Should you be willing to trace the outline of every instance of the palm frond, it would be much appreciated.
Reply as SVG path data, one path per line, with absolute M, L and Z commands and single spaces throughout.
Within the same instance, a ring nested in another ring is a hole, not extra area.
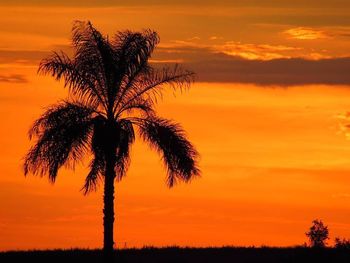
M 129 103 L 129 105 L 125 107 L 120 111 L 119 111 L 117 116 L 116 117 L 118 118 L 124 114 L 122 113 L 126 113 L 128 115 L 132 114 L 136 116 L 138 112 L 139 113 L 142 115 L 151 116 L 153 116 L 155 113 L 153 101 L 141 97 L 137 99 L 136 99 Z
M 114 49 L 118 55 L 120 70 L 123 70 L 122 74 L 132 78 L 147 64 L 150 57 L 155 47 L 159 42 L 159 37 L 157 33 L 151 30 L 145 30 L 142 32 L 133 32 L 128 30 L 126 31 L 119 32 L 115 35 L 113 43 Z
M 119 139 L 119 141 L 116 156 L 116 164 L 115 168 L 116 172 L 116 178 L 117 180 L 121 180 L 125 175 L 130 164 L 130 151 L 132 143 L 135 141 L 135 135 L 133 126 L 131 121 L 130 121 L 126 119 L 123 119 L 119 121 L 120 132 Z
M 81 190 L 86 195 L 91 192 L 97 190 L 100 181 L 104 175 L 105 163 L 103 156 L 97 156 L 95 155 L 94 159 L 91 161 L 90 166 L 90 170 L 87 176 L 86 177 L 84 185 Z
M 157 117 L 151 117 L 153 118 L 139 119 L 133 122 L 139 126 L 141 137 L 160 153 L 162 155 L 162 159 L 168 171 L 167 183 L 170 188 L 179 180 L 187 182 L 201 173 L 197 165 L 198 154 L 194 147 L 187 139 L 184 131 L 179 124 L 174 123 L 168 120 Z
M 140 33 L 128 31 L 120 32 L 115 36 L 114 43 L 114 48 L 118 54 L 120 67 L 120 72 L 122 72 L 119 92 L 116 94 L 117 98 L 116 102 L 114 106 L 114 110 L 117 109 L 121 100 L 128 91 L 133 88 L 133 83 L 140 75 L 147 74 L 153 69 L 150 67 L 148 61 L 152 54 L 156 46 L 159 42 L 159 37 L 157 33 L 151 30 L 146 30 Z
M 95 74 L 99 89 L 103 94 L 108 104 L 108 108 L 112 108 L 114 103 L 116 93 L 118 92 L 122 76 L 123 67 L 121 69 L 120 56 L 114 49 L 113 45 L 97 30 L 93 26 L 90 22 L 76 21 L 73 28 L 73 44 L 76 50 L 75 59 L 78 63 L 84 67 L 91 68 Z
M 120 107 L 117 114 L 122 111 L 130 105 L 141 98 L 147 98 L 152 104 L 156 103 L 158 98 L 162 96 L 162 91 L 165 85 L 169 85 L 174 89 L 179 89 L 181 90 L 190 86 L 190 85 L 194 80 L 194 73 L 190 71 L 181 69 L 177 64 L 173 68 L 167 67 L 163 68 L 159 70 L 153 70 L 139 78 L 137 82 L 133 83 L 133 88 L 128 90 L 121 99 Z
M 64 79 L 64 86 L 67 87 L 72 94 L 85 101 L 90 102 L 90 104 L 95 105 L 99 104 L 105 107 L 105 101 L 101 92 L 97 89 L 96 82 L 97 80 L 94 74 L 94 70 L 85 65 L 78 64 L 76 60 L 71 60 L 65 53 L 61 52 L 62 53 L 53 52 L 52 55 L 46 58 L 41 61 L 39 67 L 38 72 L 45 75 L 49 74 L 57 80 Z M 93 61 L 90 63 L 94 65 Z
M 25 158 L 24 165 L 24 170 L 25 174 L 31 173 L 41 175 L 48 174 L 50 180 L 54 182 L 56 178 L 58 170 L 62 165 L 70 165 L 74 167 L 75 162 L 81 159 L 87 150 L 90 136 L 92 129 L 92 124 L 91 117 L 95 110 L 77 103 L 73 103 L 65 101 L 50 107 L 33 125 L 29 132 L 29 138 L 37 138 L 35 145 L 29 151 Z

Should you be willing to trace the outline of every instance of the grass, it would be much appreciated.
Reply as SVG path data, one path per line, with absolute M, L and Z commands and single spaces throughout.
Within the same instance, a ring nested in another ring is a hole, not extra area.
M 300 263 L 305 262 L 350 263 L 350 250 L 329 248 L 325 249 L 314 249 L 302 247 L 290 248 L 273 248 L 269 247 L 255 248 L 224 247 L 220 248 L 181 248 L 177 247 L 159 248 L 150 247 L 141 249 L 123 249 L 115 251 L 115 262 L 136 263 L 149 262 L 156 263 L 160 262 L 173 263 L 179 262 L 183 263 L 192 262 L 190 263 L 223 262 L 246 263 L 286 263 L 295 262 Z M 0 252 L 0 263 L 15 262 L 33 262 L 37 263 L 48 262 L 60 262 L 64 263 L 75 262 L 73 263 L 82 262 L 86 263 L 93 262 L 103 262 L 102 250 L 90 250 L 73 249 L 69 250 L 54 250 L 32 251 L 16 251 Z

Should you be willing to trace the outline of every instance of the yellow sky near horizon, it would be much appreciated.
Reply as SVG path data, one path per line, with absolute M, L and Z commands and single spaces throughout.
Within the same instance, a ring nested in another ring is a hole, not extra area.
M 133 156 L 130 169 L 126 179 L 116 185 L 116 217 L 115 234 L 117 247 L 182 245 L 187 246 L 258 245 L 285 246 L 303 244 L 306 240 L 305 234 L 313 219 L 320 218 L 329 226 L 331 237 L 350 237 L 350 144 L 345 126 L 349 120 L 347 114 L 350 110 L 350 80 L 347 72 L 350 36 L 349 6 L 338 5 L 333 8 L 311 6 L 276 5 L 273 0 L 269 6 L 225 6 L 224 1 L 215 8 L 205 4 L 196 10 L 185 5 L 167 5 L 145 6 L 136 1 L 133 6 L 69 6 L 64 3 L 54 7 L 48 7 L 43 4 L 13 5 L 0 1 L 0 113 L 2 117 L 0 132 L 0 250 L 84 247 L 100 247 L 102 243 L 102 190 L 85 197 L 79 191 L 87 171 L 82 164 L 74 172 L 62 169 L 55 185 L 51 185 L 46 178 L 24 177 L 20 162 L 30 145 L 26 132 L 45 107 L 67 96 L 60 82 L 36 74 L 38 61 L 54 49 L 67 49 L 73 19 L 89 19 L 106 34 L 128 28 L 136 30 L 150 27 L 158 31 L 162 42 L 153 59 L 159 62 L 179 60 L 197 72 L 198 80 L 190 90 L 174 97 L 167 93 L 158 107 L 160 115 L 180 122 L 199 151 L 202 176 L 188 184 L 181 184 L 169 190 L 165 185 L 165 172 L 157 155 L 138 139 L 132 150 Z

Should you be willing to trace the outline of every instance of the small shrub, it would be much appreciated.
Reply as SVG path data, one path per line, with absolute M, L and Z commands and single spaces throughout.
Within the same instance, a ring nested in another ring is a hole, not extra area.
M 327 239 L 329 239 L 329 233 L 328 226 L 325 226 L 322 220 L 316 220 L 318 219 L 312 221 L 313 225 L 310 228 L 306 235 L 309 239 L 309 240 L 311 247 L 318 248 L 322 248 L 326 247 L 327 243 Z
M 350 249 L 350 239 L 348 239 L 342 238 L 344 239 L 339 238 L 335 238 L 335 248 L 340 249 Z

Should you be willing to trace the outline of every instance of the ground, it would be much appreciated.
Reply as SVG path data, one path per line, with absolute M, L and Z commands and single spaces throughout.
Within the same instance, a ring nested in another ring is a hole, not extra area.
M 321 249 L 313 249 L 301 247 L 295 248 L 236 248 L 232 247 L 216 248 L 182 248 L 172 247 L 170 248 L 157 248 L 127 249 L 117 250 L 115 253 L 115 262 L 119 262 L 132 263 L 136 262 L 140 263 L 144 262 L 161 263 L 159 262 L 174 263 L 180 262 L 182 263 L 193 262 L 197 263 L 214 262 L 218 263 L 220 262 L 251 263 L 268 263 L 315 262 L 346 263 L 350 262 L 350 250 L 332 249 L 333 248 Z M 103 259 L 101 250 L 87 250 L 74 249 L 70 250 L 25 251 L 0 252 L 0 263 L 13 262 L 33 262 L 37 263 L 46 262 L 62 262 L 66 263 L 73 262 L 82 262 L 86 263 L 93 262 L 103 262 Z

